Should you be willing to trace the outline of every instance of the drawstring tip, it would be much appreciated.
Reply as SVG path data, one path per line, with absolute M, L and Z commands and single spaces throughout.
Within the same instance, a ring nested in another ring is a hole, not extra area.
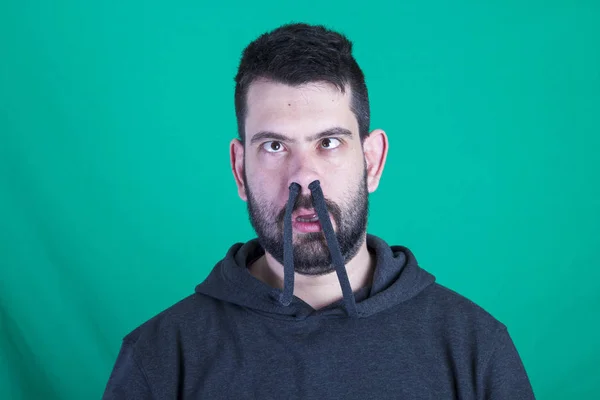
M 286 307 L 290 305 L 291 303 L 291 298 L 286 298 L 286 296 L 282 293 L 281 295 L 280 293 L 279 300 L 280 304 Z

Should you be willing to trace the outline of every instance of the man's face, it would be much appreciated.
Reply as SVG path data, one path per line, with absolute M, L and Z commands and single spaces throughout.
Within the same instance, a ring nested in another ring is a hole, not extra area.
M 330 263 L 329 250 L 319 222 L 310 222 L 316 214 L 308 186 L 314 180 L 320 181 L 332 222 L 342 254 L 347 262 L 354 257 L 362 245 L 367 223 L 368 197 L 365 161 L 359 136 L 357 120 L 350 108 L 350 89 L 344 94 L 328 83 L 312 83 L 294 87 L 279 83 L 257 81 L 251 85 L 247 97 L 246 140 L 244 152 L 244 181 L 250 219 L 261 244 L 278 262 L 283 263 L 283 220 L 291 182 L 297 182 L 301 187 L 301 192 L 296 203 L 292 217 L 295 271 L 299 273 L 313 275 L 328 273 L 335 269 Z

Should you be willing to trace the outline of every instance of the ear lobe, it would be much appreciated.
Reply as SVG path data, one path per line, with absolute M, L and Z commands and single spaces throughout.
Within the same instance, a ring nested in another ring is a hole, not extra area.
M 244 178 L 244 146 L 242 142 L 238 139 L 233 139 L 230 143 L 230 160 L 232 172 L 234 176 L 235 182 L 238 190 L 238 194 L 243 201 L 247 201 L 247 196 Z

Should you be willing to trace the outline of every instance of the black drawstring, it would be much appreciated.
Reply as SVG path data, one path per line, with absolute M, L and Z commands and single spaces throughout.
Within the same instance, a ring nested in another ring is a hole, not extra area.
M 346 311 L 350 317 L 357 318 L 357 313 L 355 300 L 345 267 L 345 262 L 341 253 L 338 242 L 333 229 L 326 206 L 323 193 L 321 189 L 319 180 L 315 180 L 308 185 L 312 193 L 313 203 L 326 238 L 332 261 L 335 267 L 339 282 L 342 289 Z
M 285 213 L 284 224 L 284 277 L 284 287 L 279 300 L 282 305 L 287 306 L 291 303 L 293 295 L 294 283 L 294 272 L 293 245 L 292 241 L 293 237 L 292 224 L 292 214 L 297 197 L 300 191 L 300 185 L 294 182 L 289 187 L 290 191 Z
M 337 239 L 330 220 L 323 193 L 321 189 L 319 180 L 315 180 L 308 185 L 311 191 L 313 200 L 313 204 L 316 211 L 328 245 L 331 257 L 332 263 L 335 267 L 342 291 L 346 311 L 350 317 L 356 318 L 357 314 L 355 298 L 348 278 L 343 257 L 341 253 Z M 292 222 L 292 215 L 295 204 L 300 191 L 300 185 L 294 182 L 289 187 L 290 191 L 285 213 L 284 226 L 284 285 L 282 293 L 280 294 L 279 301 L 282 305 L 287 306 L 291 303 L 293 297 L 294 279 L 293 237 Z

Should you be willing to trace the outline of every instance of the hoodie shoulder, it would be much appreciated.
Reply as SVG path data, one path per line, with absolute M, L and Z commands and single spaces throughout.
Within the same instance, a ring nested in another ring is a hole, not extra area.
M 146 343 L 168 340 L 172 334 L 185 335 L 187 332 L 192 333 L 205 331 L 207 327 L 210 327 L 210 321 L 219 311 L 217 308 L 222 304 L 218 300 L 200 293 L 194 293 L 179 301 L 141 324 L 129 333 L 123 338 L 123 342 L 136 347 L 143 347 Z
M 453 325 L 474 324 L 481 327 L 495 331 L 499 329 L 506 329 L 505 325 L 497 319 L 489 312 L 481 306 L 463 295 L 445 286 L 436 282 L 425 289 L 422 294 L 427 305 L 428 312 L 435 314 L 447 325 L 451 326 Z
M 215 316 L 218 312 L 218 302 L 207 296 L 200 294 L 193 294 L 176 303 L 140 325 L 123 338 L 122 345 L 104 393 L 103 399 L 137 398 L 141 399 L 160 398 L 178 398 L 181 385 L 182 368 L 190 354 L 201 354 L 205 351 L 203 347 L 206 341 L 202 339 L 215 330 Z M 189 366 L 194 362 L 188 362 Z
M 529 400 L 535 398 L 524 366 L 506 325 L 497 319 L 489 312 L 474 302 L 462 295 L 436 282 L 424 291 L 430 294 L 422 297 L 429 297 L 430 313 L 436 317 L 437 322 L 434 328 L 439 331 L 438 340 L 452 347 L 458 356 L 465 360 L 473 360 L 476 364 L 470 363 L 474 368 L 477 398 L 510 399 L 525 399 Z
M 485 363 L 496 346 L 498 346 L 499 338 L 507 333 L 507 327 L 490 313 L 470 299 L 436 282 L 426 288 L 408 303 L 412 303 L 406 311 L 422 330 L 428 333 L 435 343 L 439 345 L 452 347 L 472 359 L 477 359 L 479 363 Z

